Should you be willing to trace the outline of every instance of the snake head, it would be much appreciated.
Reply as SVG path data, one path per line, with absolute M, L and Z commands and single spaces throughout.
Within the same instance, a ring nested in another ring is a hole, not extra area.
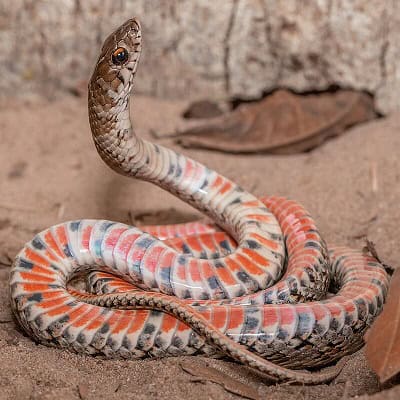
M 127 21 L 121 26 L 107 37 L 104 43 L 89 84 L 89 91 L 100 93 L 110 99 L 113 103 L 122 97 L 128 97 L 131 89 L 141 51 L 141 29 L 140 24 L 137 19 L 133 18 Z

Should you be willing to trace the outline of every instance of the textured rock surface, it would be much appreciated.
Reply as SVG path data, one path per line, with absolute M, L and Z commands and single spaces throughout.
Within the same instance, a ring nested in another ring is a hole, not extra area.
M 85 84 L 102 41 L 106 34 L 130 16 L 135 15 L 143 21 L 145 48 L 137 86 L 140 92 L 159 96 L 200 98 L 205 96 L 219 98 L 233 96 L 253 98 L 278 87 L 287 87 L 299 91 L 322 90 L 332 85 L 367 90 L 376 94 L 378 108 L 385 113 L 399 108 L 400 70 L 397 64 L 400 51 L 400 4 L 395 0 L 313 0 L 307 1 L 285 0 L 200 0 L 84 0 L 0 0 L 0 74 L 0 94 L 43 90 L 48 93 L 56 89 L 73 89 Z

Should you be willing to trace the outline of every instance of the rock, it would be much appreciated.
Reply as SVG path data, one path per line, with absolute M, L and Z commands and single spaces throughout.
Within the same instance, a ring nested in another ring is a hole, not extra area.
M 0 83 L 0 94 L 5 95 L 14 94 L 17 87 L 21 93 L 40 91 L 52 95 L 55 89 L 73 90 L 78 83 L 89 79 L 101 42 L 108 33 L 126 19 L 135 15 L 141 19 L 144 32 L 144 53 L 136 87 L 139 92 L 162 97 L 213 98 L 218 100 L 234 97 L 249 99 L 260 97 L 264 92 L 283 87 L 299 91 L 323 90 L 333 85 L 349 88 L 365 90 L 375 94 L 377 107 L 384 114 L 399 108 L 400 102 L 398 94 L 400 87 L 398 57 L 400 51 L 399 4 L 396 0 L 381 1 L 355 0 L 351 2 L 343 0 L 312 0 L 305 2 L 290 0 L 235 0 L 194 2 L 190 0 L 128 0 L 124 1 L 104 0 L 60 0 L 56 2 L 17 0 L 0 6 L 0 72 L 3 78 Z

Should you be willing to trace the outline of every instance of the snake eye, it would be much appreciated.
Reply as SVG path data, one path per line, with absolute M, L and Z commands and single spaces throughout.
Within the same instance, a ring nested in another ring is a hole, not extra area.
M 112 54 L 112 62 L 116 65 L 121 65 L 127 61 L 128 59 L 129 54 L 127 50 L 125 48 L 121 47 L 118 47 Z

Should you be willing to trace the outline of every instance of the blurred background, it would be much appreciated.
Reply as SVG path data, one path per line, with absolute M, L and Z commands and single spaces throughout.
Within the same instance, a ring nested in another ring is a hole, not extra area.
M 395 0 L 300 0 L 199 0 L 57 0 L 0 0 L 0 95 L 35 93 L 53 94 L 55 90 L 74 91 L 85 86 L 104 37 L 129 16 L 138 16 L 142 22 L 144 33 L 144 47 L 140 77 L 136 82 L 137 91 L 144 94 L 170 98 L 200 98 L 205 96 L 220 99 L 233 98 L 254 99 L 277 88 L 285 87 L 300 92 L 323 90 L 333 86 L 365 90 L 374 95 L 377 110 L 384 114 L 399 108 L 400 71 L 398 63 L 400 48 L 400 3 Z

